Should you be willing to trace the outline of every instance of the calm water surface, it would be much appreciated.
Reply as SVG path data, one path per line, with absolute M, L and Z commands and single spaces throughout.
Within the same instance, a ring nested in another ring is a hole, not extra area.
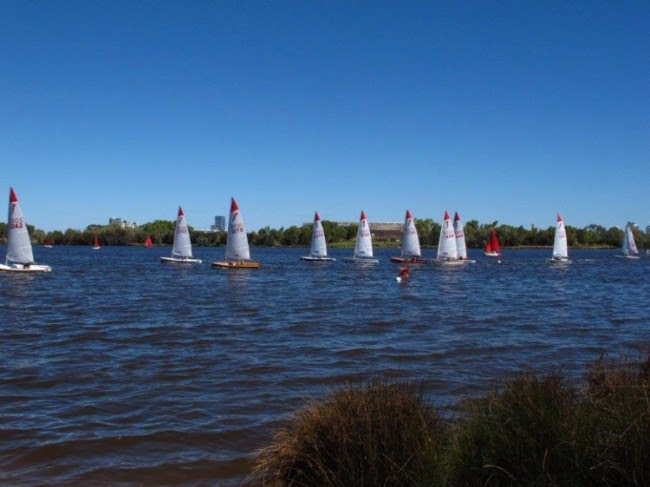
M 462 267 L 416 266 L 407 283 L 396 283 L 397 268 L 387 260 L 398 250 L 377 250 L 381 264 L 366 268 L 340 262 L 317 264 L 298 261 L 302 249 L 251 249 L 264 266 L 261 270 L 234 271 L 210 268 L 209 262 L 223 258 L 223 249 L 194 249 L 204 264 L 186 267 L 158 263 L 159 255 L 169 255 L 170 248 L 56 247 L 52 249 L 35 248 L 36 260 L 54 267 L 51 275 L 0 275 L 0 484 L 177 484 L 237 485 L 248 471 L 252 454 L 267 443 L 271 433 L 288 414 L 332 388 L 381 374 L 399 380 L 424 381 L 433 399 L 443 407 L 490 389 L 505 375 L 532 368 L 540 371 L 563 370 L 570 375 L 582 375 L 585 365 L 603 352 L 636 356 L 648 350 L 650 321 L 650 259 L 631 261 L 614 258 L 615 250 L 571 250 L 573 265 L 560 269 L 544 264 L 551 250 L 506 251 L 501 264 L 470 250 L 477 263 Z M 350 248 L 330 252 L 338 258 L 352 254 Z

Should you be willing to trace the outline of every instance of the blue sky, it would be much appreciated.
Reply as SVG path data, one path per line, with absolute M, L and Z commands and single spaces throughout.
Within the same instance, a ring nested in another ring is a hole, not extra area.
M 14 186 L 28 223 L 47 230 L 84 227 L 116 216 L 142 222 L 175 218 L 178 205 L 182 205 L 191 226 L 208 228 L 215 214 L 228 214 L 230 196 L 235 196 L 249 230 L 310 222 L 315 209 L 325 219 L 351 221 L 364 209 L 370 221 L 402 221 L 406 207 L 416 216 L 440 220 L 445 209 L 458 210 L 463 219 L 545 227 L 552 225 L 559 210 L 569 225 L 622 225 L 628 220 L 650 225 L 650 4 L 644 1 L 610 2 L 515 1 L 511 2 L 266 1 L 117 1 L 111 2 L 67 1 L 6 1 L 0 3 L 0 192 Z

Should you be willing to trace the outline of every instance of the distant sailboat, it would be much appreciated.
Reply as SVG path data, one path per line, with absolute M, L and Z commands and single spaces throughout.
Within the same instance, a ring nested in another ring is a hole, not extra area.
M 434 263 L 454 265 L 463 264 L 462 260 L 459 260 L 455 232 L 448 213 L 446 209 L 445 211 L 441 228 L 437 252 L 437 257 L 430 262 Z
M 43 241 L 43 247 L 46 248 L 53 248 L 53 244 L 51 240 L 49 238 L 45 238 Z
M 464 233 L 463 225 L 460 219 L 458 212 L 455 212 L 455 216 L 453 225 L 454 229 L 454 233 L 458 257 L 459 260 L 465 263 L 473 263 L 476 261 L 467 259 L 467 251 L 465 238 Z
M 179 206 L 176 223 L 171 257 L 160 257 L 160 261 L 168 263 L 202 263 L 201 259 L 193 258 L 192 249 L 189 231 L 182 208 Z
M 250 253 L 246 230 L 245 229 L 243 219 L 235 199 L 231 197 L 231 204 L 228 227 L 225 261 L 212 262 L 212 266 L 224 268 L 260 268 L 262 264 L 250 260 Z
M 98 237 L 96 236 L 94 236 L 94 242 L 92 248 L 94 250 L 99 250 L 101 247 L 99 243 Z
M 335 258 L 327 257 L 327 250 L 326 241 L 321 220 L 317 212 L 315 212 L 311 238 L 310 252 L 310 256 L 301 256 L 300 258 L 305 261 L 335 261 Z
M 494 228 L 491 228 L 490 235 L 484 251 L 484 255 L 490 257 L 498 257 L 501 255 L 500 248 L 496 233 Z
M 407 208 L 403 230 L 401 253 L 401 257 L 391 257 L 390 260 L 395 263 L 412 263 L 417 264 L 426 262 L 426 260 L 421 257 L 420 245 L 417 230 L 409 210 Z
M 362 263 L 377 263 L 380 261 L 373 257 L 372 239 L 367 219 L 364 212 L 361 210 L 360 220 L 358 225 L 358 229 L 353 257 L 347 257 L 343 259 L 345 262 Z
M 560 214 L 557 214 L 556 229 L 554 239 L 553 254 L 551 259 L 546 260 L 550 263 L 555 264 L 559 263 L 564 264 L 572 262 L 568 258 L 568 248 L 566 231 L 563 220 Z
M 50 272 L 52 267 L 45 265 L 38 265 L 34 263 L 32 247 L 26 224 L 16 196 L 13 188 L 10 188 L 8 217 L 7 230 L 7 246 L 5 259 L 5 263 L 0 265 L 0 271 L 7 272 L 21 272 L 25 273 L 42 272 Z
M 153 244 L 150 236 L 147 236 L 147 237 L 144 243 L 144 246 L 148 248 L 152 247 Z
M 626 224 L 622 245 L 622 255 L 617 255 L 617 257 L 625 258 L 630 259 L 639 259 L 639 252 L 636 245 L 634 237 L 633 230 L 634 225 L 631 221 Z

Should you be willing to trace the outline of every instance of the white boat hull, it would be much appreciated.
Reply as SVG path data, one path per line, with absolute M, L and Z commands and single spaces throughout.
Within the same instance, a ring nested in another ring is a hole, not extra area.
M 474 263 L 477 261 L 466 259 L 432 259 L 427 262 L 432 264 L 439 265 L 444 265 L 455 266 L 469 264 Z
M 496 252 L 484 252 L 484 255 L 488 257 L 499 257 L 500 254 Z
M 334 261 L 337 259 L 330 257 L 321 257 L 305 256 L 301 256 L 300 259 L 304 261 L 316 262 L 325 261 Z
M 379 259 L 371 258 L 348 257 L 347 257 L 342 259 L 343 261 L 348 263 L 365 264 L 375 264 L 379 263 Z
M 190 264 L 197 263 L 202 263 L 201 259 L 190 258 L 186 258 L 164 257 L 160 257 L 161 262 L 172 263 Z
M 566 265 L 571 263 L 572 261 L 568 259 L 562 259 L 550 258 L 546 260 L 547 263 L 553 265 Z
M 51 272 L 51 267 L 46 265 L 31 264 L 27 267 L 21 264 L 12 264 L 10 265 L 0 264 L 0 271 L 3 272 L 28 273 L 36 273 Z
M 634 255 L 616 255 L 617 258 L 632 259 L 638 259 L 641 257 Z

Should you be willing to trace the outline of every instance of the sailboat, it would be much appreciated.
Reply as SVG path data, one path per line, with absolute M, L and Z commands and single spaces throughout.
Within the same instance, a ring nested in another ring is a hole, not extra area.
M 260 268 L 262 264 L 250 260 L 250 253 L 248 241 L 242 217 L 235 199 L 231 197 L 231 204 L 228 227 L 228 231 L 225 257 L 225 261 L 212 262 L 212 266 L 216 267 L 231 268 Z
M 311 238 L 310 252 L 310 256 L 300 256 L 301 260 L 308 261 L 335 261 L 335 258 L 328 257 L 325 237 L 322 224 L 319 216 L 317 212 L 315 212 Z
M 32 247 L 26 224 L 16 196 L 13 188 L 10 188 L 8 217 L 7 230 L 7 246 L 5 259 L 5 263 L 0 265 L 0 271 L 7 272 L 21 272 L 25 273 L 42 272 L 50 272 L 52 267 L 45 265 L 38 265 L 34 263 Z
M 347 257 L 343 259 L 346 262 L 374 264 L 379 262 L 379 260 L 373 257 L 372 240 L 367 219 L 363 210 L 361 212 L 353 257 Z
M 96 236 L 94 236 L 94 242 L 92 248 L 94 250 L 99 250 L 101 247 L 99 243 L 98 237 Z
M 43 241 L 43 244 L 42 244 L 44 248 L 53 248 L 53 244 L 51 240 L 50 239 L 46 237 Z
M 446 209 L 445 211 L 441 228 L 436 258 L 431 261 L 432 263 L 452 265 L 456 265 L 463 264 L 463 261 L 458 258 L 458 251 L 455 232 L 448 213 Z
M 635 241 L 633 232 L 633 228 L 634 224 L 631 222 L 626 223 L 622 245 L 622 255 L 617 255 L 617 257 L 631 259 L 639 259 L 639 253 Z
M 494 228 L 491 228 L 490 235 L 488 241 L 484 250 L 484 255 L 490 257 L 498 257 L 501 255 L 500 248 L 496 233 Z
M 153 244 L 150 236 L 147 236 L 146 241 L 145 239 L 144 245 L 147 249 L 148 248 L 152 247 Z
M 458 212 L 455 212 L 455 216 L 453 225 L 454 229 L 454 233 L 458 257 L 459 260 L 465 263 L 475 263 L 475 261 L 467 259 L 467 251 L 465 238 L 464 233 L 463 225 L 460 219 Z
M 556 229 L 554 239 L 553 254 L 551 258 L 546 260 L 548 263 L 555 264 L 567 264 L 571 262 L 568 258 L 568 248 L 566 231 L 563 220 L 560 214 L 558 213 L 556 221 Z
M 189 231 L 182 208 L 179 206 L 176 223 L 171 257 L 160 257 L 160 261 L 168 263 L 202 263 L 201 259 L 193 258 Z
M 421 257 L 420 245 L 416 227 L 410 211 L 407 208 L 403 230 L 401 253 L 401 257 L 391 257 L 390 260 L 395 263 L 410 263 L 415 264 L 426 263 L 426 260 Z

